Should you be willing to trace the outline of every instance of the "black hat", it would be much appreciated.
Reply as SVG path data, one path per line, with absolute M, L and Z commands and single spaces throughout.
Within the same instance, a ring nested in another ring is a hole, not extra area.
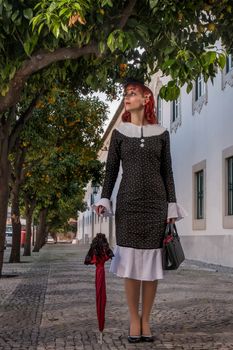
M 143 81 L 141 81 L 137 79 L 130 77 L 127 78 L 123 81 L 123 85 L 125 89 L 127 86 L 132 84 L 132 85 L 136 84 L 134 85 L 138 84 L 137 85 L 139 84 L 144 86 L 144 85 Z

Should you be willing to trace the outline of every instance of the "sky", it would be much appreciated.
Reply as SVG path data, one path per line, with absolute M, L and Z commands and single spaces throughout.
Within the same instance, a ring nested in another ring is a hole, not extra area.
M 99 94 L 95 94 L 95 96 L 99 97 L 101 101 L 105 102 L 109 107 L 109 115 L 108 119 L 105 123 L 104 127 L 104 131 L 105 131 L 114 115 L 120 103 L 120 99 L 118 100 L 113 100 L 112 102 L 108 101 L 106 95 L 103 93 L 97 93 Z

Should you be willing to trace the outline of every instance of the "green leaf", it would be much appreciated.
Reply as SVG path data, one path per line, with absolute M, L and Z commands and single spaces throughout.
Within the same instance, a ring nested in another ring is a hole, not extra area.
M 9 1 L 5 1 L 4 0 L 3 5 L 5 8 L 7 12 L 11 12 L 12 10 L 13 5 L 12 7 L 12 5 L 7 2 Z
M 99 46 L 99 50 L 101 54 L 104 53 L 104 52 L 106 48 L 105 42 L 101 41 L 100 40 Z
M 31 8 L 28 8 L 24 10 L 23 13 L 24 17 L 27 19 L 31 20 L 33 16 L 33 12 Z
M 220 52 L 218 56 L 218 60 L 219 66 L 222 68 L 220 69 L 224 69 L 224 68 L 226 64 L 226 58 L 225 54 L 221 53 Z
M 68 27 L 62 23 L 61 22 L 61 26 L 63 30 L 67 33 L 68 33 Z
M 30 24 L 32 23 L 32 31 L 34 31 L 35 27 L 41 22 L 42 18 L 42 16 L 40 15 L 37 16 L 31 19 Z
M 55 24 L 52 29 L 53 34 L 57 39 L 59 37 L 60 33 L 60 29 L 58 24 Z
M 39 35 L 44 25 L 44 23 L 41 23 L 38 29 L 38 33 Z
M 163 69 L 164 69 L 171 67 L 175 62 L 176 64 L 176 60 L 174 59 L 169 59 L 165 61 L 163 65 Z
M 201 55 L 201 60 L 204 66 L 208 66 L 213 63 L 214 63 L 215 59 L 216 59 L 217 53 L 213 51 L 209 51 L 204 53 Z
M 113 7 L 113 4 L 111 0 L 103 0 L 101 4 L 101 7 L 103 7 L 107 5 L 107 6 L 112 7 Z
M 66 8 L 64 8 L 60 10 L 59 15 L 60 16 L 61 16 L 67 12 L 71 11 L 70 10 Z
M 24 49 L 27 55 L 29 56 L 30 54 L 31 46 L 29 41 L 25 42 L 23 46 L 24 46 Z
M 111 51 L 112 53 L 115 49 L 115 39 L 113 33 L 109 33 L 111 34 L 109 35 L 107 41 L 107 45 Z
M 4 96 L 6 95 L 9 90 L 9 86 L 7 85 L 6 85 L 2 87 L 0 91 L 1 91 L 1 95 Z
M 189 93 L 190 91 L 191 93 L 193 86 L 192 82 L 189 82 L 186 88 L 186 91 L 188 95 Z
M 150 0 L 149 3 L 149 4 L 152 10 L 153 9 L 158 5 L 159 0 Z
M 16 67 L 13 67 L 10 74 L 9 75 L 9 79 L 11 80 L 14 76 L 16 71 Z
M 172 100 L 176 100 L 179 96 L 180 92 L 180 88 L 176 85 L 176 81 L 170 81 L 167 86 L 163 86 L 160 90 L 159 94 L 161 98 L 167 101 Z
M 11 18 L 14 23 L 19 14 L 19 11 L 18 10 L 14 12 L 11 17 Z
M 48 10 L 49 12 L 53 12 L 56 8 L 57 6 L 57 2 L 55 1 L 53 1 L 49 7 Z
M 166 100 L 166 95 L 167 87 L 166 86 L 162 86 L 159 92 L 159 94 L 161 98 Z

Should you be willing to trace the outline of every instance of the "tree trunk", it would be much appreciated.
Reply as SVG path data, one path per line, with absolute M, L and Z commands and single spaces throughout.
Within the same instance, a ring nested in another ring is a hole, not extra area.
M 25 195 L 25 205 L 26 211 L 25 209 L 26 219 L 26 238 L 24 247 L 24 251 L 23 255 L 26 256 L 31 256 L 31 244 L 32 232 L 31 228 L 32 224 L 32 217 L 36 202 L 35 200 L 31 200 L 27 197 Z
M 50 228 L 46 225 L 43 236 L 40 243 L 41 243 L 41 249 L 46 243 L 46 238 L 48 235 L 49 229 Z
M 2 156 L 2 154 L 0 154 L 1 159 L 0 174 L 0 276 L 1 278 L 2 271 L 4 252 L 5 235 L 6 227 L 7 214 L 8 202 L 9 192 L 8 181 L 9 177 L 7 173 L 9 170 L 9 166 L 7 165 L 8 161 L 6 161 L 6 164 L 4 168 L 4 173 L 3 175 L 2 166 L 3 161 Z
M 20 219 L 19 198 L 19 194 L 20 186 L 17 180 L 16 182 L 13 186 L 12 191 L 12 200 L 11 217 L 13 230 L 12 241 L 12 247 L 10 256 L 9 261 L 9 263 L 20 263 L 20 254 L 21 234 L 21 224 Z
M 46 234 L 46 219 L 48 211 L 48 208 L 42 208 L 39 215 L 39 227 L 36 236 L 36 240 L 35 245 L 33 251 L 34 252 L 39 252 L 39 251 L 41 248 L 43 246 Z
M 8 130 L 5 129 L 5 124 L 4 126 L 1 122 L 0 127 L 0 276 L 1 278 L 2 271 L 4 252 L 5 233 L 6 229 L 7 212 L 9 195 L 9 171 L 10 167 L 8 157 Z
M 29 211 L 31 212 L 26 213 L 26 238 L 24 247 L 24 251 L 23 255 L 26 256 L 31 256 L 31 241 L 32 233 L 31 229 L 32 221 L 32 217 L 33 211 Z
M 11 263 L 19 263 L 20 261 L 21 234 L 20 210 L 20 191 L 22 183 L 24 179 L 23 172 L 23 165 L 26 153 L 25 149 L 21 149 L 19 146 L 19 137 L 17 140 L 16 146 L 14 149 L 14 155 L 15 159 L 12 167 L 11 180 L 12 190 L 11 194 L 12 200 L 12 206 L 11 215 L 13 231 L 12 240 L 12 246 L 11 253 L 9 261 Z

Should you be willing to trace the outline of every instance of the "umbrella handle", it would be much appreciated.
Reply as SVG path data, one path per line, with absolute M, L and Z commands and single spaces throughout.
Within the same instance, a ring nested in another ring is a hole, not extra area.
M 103 342 L 103 332 L 100 332 L 99 344 L 100 343 L 102 346 Z

